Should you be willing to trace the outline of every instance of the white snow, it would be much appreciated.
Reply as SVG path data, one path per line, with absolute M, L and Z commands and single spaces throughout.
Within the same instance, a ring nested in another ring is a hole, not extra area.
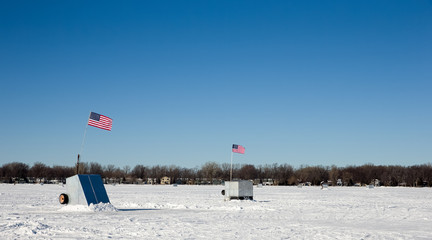
M 59 205 L 57 196 L 67 190 L 60 185 L 0 184 L 0 239 L 185 239 L 347 239 L 432 239 L 432 188 L 400 188 L 378 187 L 371 189 L 364 187 L 329 187 L 325 192 L 318 187 L 287 187 L 265 186 L 261 188 L 254 187 L 254 200 L 236 200 L 224 202 L 221 192 L 224 186 L 192 186 L 178 185 L 177 187 L 160 185 L 105 185 L 111 204 L 99 204 L 88 206 Z

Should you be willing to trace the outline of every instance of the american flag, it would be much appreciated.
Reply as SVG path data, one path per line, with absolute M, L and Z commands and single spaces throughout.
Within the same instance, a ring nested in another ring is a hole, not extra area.
M 112 125 L 112 119 L 103 115 L 97 113 L 91 112 L 89 117 L 88 124 L 88 125 L 92 126 L 106 130 L 111 131 Z
M 244 154 L 245 152 L 245 148 L 243 146 L 235 144 L 233 144 L 232 147 L 232 152 L 237 153 Z

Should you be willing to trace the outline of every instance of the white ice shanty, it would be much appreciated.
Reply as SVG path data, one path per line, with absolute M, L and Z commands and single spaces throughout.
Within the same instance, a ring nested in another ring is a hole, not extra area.
M 61 204 L 71 204 L 86 205 L 102 203 L 110 203 L 107 193 L 100 175 L 93 174 L 87 175 L 79 175 L 75 175 L 66 179 L 67 193 L 63 193 L 59 196 L 59 200 Z
M 236 181 L 226 181 L 225 184 L 225 190 L 221 192 L 223 193 L 225 197 L 225 201 L 228 201 L 232 199 L 247 200 L 253 200 L 253 185 L 252 181 L 244 180 L 238 180 Z

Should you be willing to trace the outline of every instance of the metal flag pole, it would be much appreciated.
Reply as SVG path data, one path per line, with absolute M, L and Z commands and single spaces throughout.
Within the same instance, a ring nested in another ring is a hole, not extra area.
M 231 150 L 231 161 L 230 176 L 230 181 L 232 181 L 232 172 L 233 158 L 233 153 Z
M 78 153 L 76 168 L 77 174 L 79 174 L 79 165 L 80 157 L 84 147 L 86 134 L 88 126 L 88 120 L 87 121 L 87 122 L 84 133 L 82 142 L 79 154 Z M 91 111 L 90 110 L 89 118 L 87 119 L 90 119 Z

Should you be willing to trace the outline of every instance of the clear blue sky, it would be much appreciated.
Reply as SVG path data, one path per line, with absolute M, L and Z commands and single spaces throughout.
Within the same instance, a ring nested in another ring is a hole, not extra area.
M 234 162 L 256 164 L 287 163 L 293 165 L 361 165 L 366 163 L 409 165 L 432 163 L 432 1 L 385 1 L 41 1 L 2 1 L 0 12 L 0 164 L 16 161 L 27 163 L 42 162 L 48 165 L 73 166 L 80 148 L 89 113 L 93 111 L 113 118 L 113 128 L 111 132 L 88 126 L 82 161 L 123 166 L 172 164 L 184 167 L 200 166 L 209 161 L 229 163 L 232 143 L 245 145 L 246 155 L 235 154 Z

